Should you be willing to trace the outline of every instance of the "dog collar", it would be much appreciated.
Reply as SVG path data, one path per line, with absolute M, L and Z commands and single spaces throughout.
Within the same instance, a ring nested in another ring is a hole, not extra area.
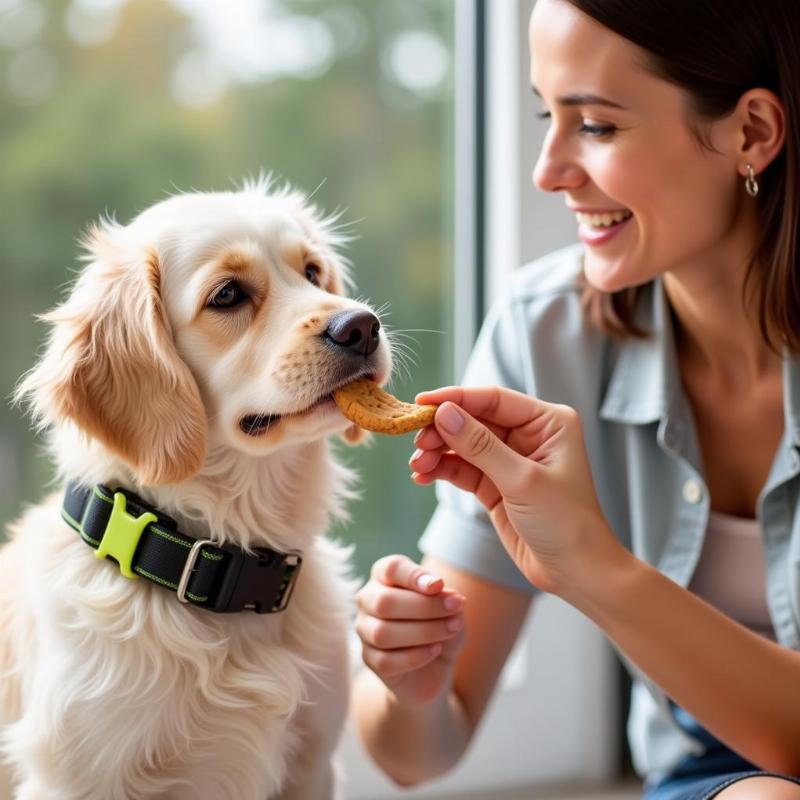
M 148 505 L 136 495 L 124 489 L 112 490 L 101 484 L 89 487 L 68 483 L 62 508 L 62 518 L 94 549 L 96 557 L 114 559 L 125 577 L 135 579 L 140 576 L 176 593 L 179 601 L 219 613 L 228 613 L 249 610 L 259 614 L 279 612 L 286 609 L 303 560 L 298 553 L 284 553 L 261 547 L 246 551 L 234 546 L 191 537 L 179 532 L 175 520 Z

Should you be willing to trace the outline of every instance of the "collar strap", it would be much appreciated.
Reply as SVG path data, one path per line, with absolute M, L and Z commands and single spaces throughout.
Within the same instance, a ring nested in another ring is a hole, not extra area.
M 278 612 L 286 609 L 303 559 L 296 553 L 283 553 L 259 547 L 246 551 L 234 546 L 191 537 L 181 533 L 173 519 L 147 504 L 134 494 L 124 489 L 112 490 L 100 483 L 91 488 L 71 483 L 66 488 L 61 517 L 94 549 L 98 558 L 110 558 L 117 562 L 123 575 L 132 579 L 143 577 L 177 593 L 179 601 L 220 613 L 250 610 L 260 614 Z

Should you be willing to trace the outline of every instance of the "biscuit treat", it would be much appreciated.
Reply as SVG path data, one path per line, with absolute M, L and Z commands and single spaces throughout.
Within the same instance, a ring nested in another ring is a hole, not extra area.
M 333 398 L 344 416 L 360 427 L 373 432 L 394 435 L 403 434 L 432 424 L 437 405 L 419 405 L 403 402 L 383 390 L 373 381 L 367 378 L 360 378 L 334 391 Z

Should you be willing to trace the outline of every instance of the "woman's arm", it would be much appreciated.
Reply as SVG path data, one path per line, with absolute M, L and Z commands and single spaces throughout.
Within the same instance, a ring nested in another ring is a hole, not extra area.
M 381 654 L 393 653 L 397 657 L 401 649 L 392 647 L 391 634 L 383 633 L 384 640 L 378 654 L 365 652 L 365 661 L 372 669 L 364 669 L 358 676 L 353 690 L 352 713 L 362 742 L 376 763 L 398 784 L 408 786 L 442 775 L 454 766 L 463 754 L 482 716 L 503 666 L 516 639 L 530 605 L 530 596 L 488 582 L 431 557 L 426 557 L 422 563 L 423 570 L 440 578 L 447 589 L 465 598 L 463 610 L 464 626 L 463 646 L 449 658 L 445 649 L 432 667 L 445 671 L 432 696 L 422 688 L 418 692 L 402 685 L 396 686 L 397 674 L 392 668 L 382 669 Z M 387 609 L 389 593 L 371 593 L 366 615 L 362 610 L 362 622 L 358 629 L 366 648 L 373 649 L 375 636 L 369 632 L 379 618 L 376 614 L 392 615 Z M 419 688 L 431 685 L 424 675 L 407 673 Z M 432 668 L 428 663 L 415 672 Z M 408 592 L 414 588 L 409 580 Z
M 728 618 L 629 553 L 611 532 L 597 501 L 585 451 L 580 421 L 574 410 L 496 387 L 470 388 L 452 387 L 417 396 L 417 402 L 441 404 L 432 427 L 416 441 L 420 451 L 411 462 L 418 484 L 442 478 L 475 495 L 486 506 L 500 538 L 515 563 L 535 586 L 560 596 L 591 618 L 645 674 L 716 736 L 753 763 L 765 769 L 800 774 L 800 654 L 764 639 Z
M 774 643 L 745 628 L 624 550 L 596 567 L 585 563 L 583 571 L 560 595 L 594 621 L 639 668 L 715 736 L 760 768 L 793 775 L 800 775 L 800 653 Z

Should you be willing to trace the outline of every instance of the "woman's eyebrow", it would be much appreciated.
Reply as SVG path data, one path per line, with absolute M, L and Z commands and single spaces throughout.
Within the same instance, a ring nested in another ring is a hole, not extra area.
M 605 106 L 623 110 L 627 110 L 624 106 L 606 98 L 590 93 L 576 93 L 556 98 L 557 103 L 564 106 L 597 105 Z M 541 95 L 534 85 L 532 89 L 537 97 L 541 98 Z

